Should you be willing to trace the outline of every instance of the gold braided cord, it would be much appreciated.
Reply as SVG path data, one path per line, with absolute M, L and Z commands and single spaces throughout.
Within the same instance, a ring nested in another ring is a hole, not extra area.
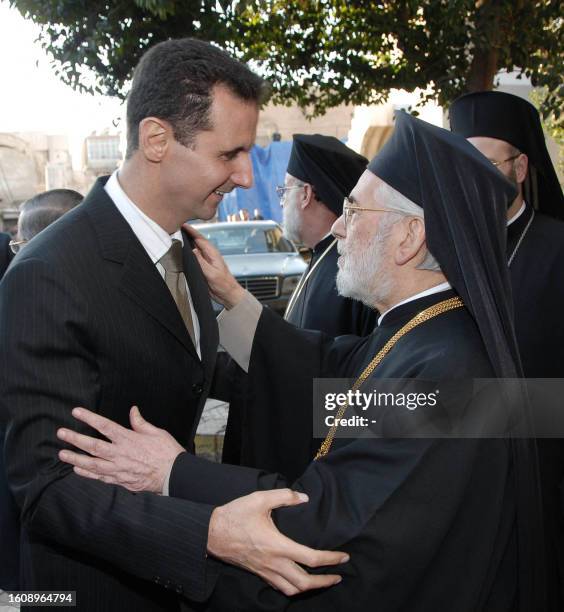
M 403 336 L 416 327 L 429 320 L 441 314 L 464 306 L 462 300 L 457 296 L 440 302 L 418 313 L 390 338 L 378 353 L 371 361 L 358 378 L 352 387 L 352 392 L 358 390 L 393 347 Z M 340 422 L 348 407 L 348 402 L 339 407 L 334 423 L 327 434 L 316 455 L 315 460 L 327 455 L 331 447 Z

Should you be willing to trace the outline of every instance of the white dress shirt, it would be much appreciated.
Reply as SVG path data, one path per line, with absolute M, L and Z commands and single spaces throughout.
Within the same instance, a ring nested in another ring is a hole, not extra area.
M 159 261 L 171 247 L 173 239 L 178 240 L 184 243 L 182 233 L 179 228 L 174 234 L 170 235 L 159 225 L 139 209 L 122 189 L 118 179 L 117 169 L 108 180 L 105 186 L 105 190 L 133 231 L 164 280 L 165 270 Z M 188 298 L 193 322 L 196 351 L 201 360 L 200 339 L 200 328 L 198 318 L 192 300 L 188 283 L 186 283 Z

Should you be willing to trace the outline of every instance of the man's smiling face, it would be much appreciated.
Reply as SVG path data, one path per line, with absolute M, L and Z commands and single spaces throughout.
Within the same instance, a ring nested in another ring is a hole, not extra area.
M 213 100 L 210 111 L 210 119 L 211 129 L 199 132 L 195 137 L 193 143 L 188 147 L 173 139 L 162 162 L 160 174 L 161 190 L 167 197 L 167 206 L 174 206 L 184 220 L 195 219 L 209 219 L 214 216 L 224 194 L 237 187 L 248 188 L 252 185 L 253 176 L 250 152 L 255 140 L 258 117 L 258 107 L 256 103 L 242 100 L 223 86 L 216 86 L 213 90 Z

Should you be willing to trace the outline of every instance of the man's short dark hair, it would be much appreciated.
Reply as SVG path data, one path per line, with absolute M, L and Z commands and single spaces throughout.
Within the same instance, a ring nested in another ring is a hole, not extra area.
M 79 193 L 73 190 L 67 189 L 53 189 L 39 194 L 24 202 L 20 207 L 20 216 L 18 222 L 18 238 L 29 241 L 40 232 L 77 205 L 83 200 L 83 196 Z
M 171 124 L 175 139 L 185 146 L 190 146 L 198 133 L 212 128 L 209 117 L 212 100 L 212 88 L 217 85 L 223 85 L 242 100 L 261 104 L 267 99 L 268 89 L 265 81 L 240 62 L 221 49 L 201 40 L 186 38 L 161 42 L 150 49 L 144 54 L 135 70 L 127 104 L 127 124 L 128 140 L 126 157 L 130 157 L 139 145 L 138 132 L 139 124 L 144 118 L 152 116 L 165 120 Z

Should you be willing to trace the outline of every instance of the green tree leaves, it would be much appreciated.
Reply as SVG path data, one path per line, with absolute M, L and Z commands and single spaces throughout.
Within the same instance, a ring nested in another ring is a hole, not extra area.
M 51 53 L 59 76 L 75 88 L 124 97 L 133 68 L 144 51 L 153 44 L 172 37 L 195 36 L 221 45 L 258 68 L 272 84 L 274 102 L 286 104 L 297 103 L 314 116 L 342 102 L 357 104 L 384 101 L 390 88 L 425 89 L 422 100 L 432 98 L 445 105 L 465 91 L 492 88 L 494 76 L 500 69 L 518 70 L 546 92 L 540 111 L 558 120 L 563 106 L 562 75 L 564 71 L 560 1 L 550 0 L 208 0 L 10 0 L 24 15 L 42 26 L 41 43 Z

